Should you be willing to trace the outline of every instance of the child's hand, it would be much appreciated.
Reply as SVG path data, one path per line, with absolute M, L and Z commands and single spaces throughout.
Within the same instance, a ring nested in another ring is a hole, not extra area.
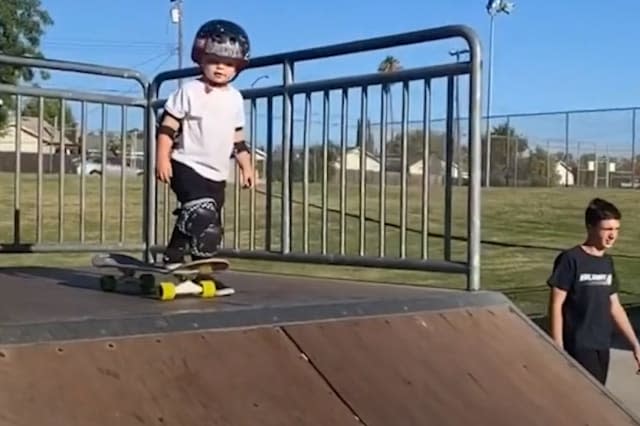
M 636 374 L 640 374 L 640 346 L 635 348 L 633 352 L 636 363 Z
M 160 181 L 164 183 L 168 183 L 172 176 L 172 169 L 170 160 L 163 157 L 159 157 L 157 161 L 156 168 L 156 173 L 157 177 Z
M 245 170 L 245 169 L 241 170 L 241 172 L 242 184 L 244 188 L 250 188 L 253 186 L 254 182 L 254 172 L 253 168 L 249 167 Z

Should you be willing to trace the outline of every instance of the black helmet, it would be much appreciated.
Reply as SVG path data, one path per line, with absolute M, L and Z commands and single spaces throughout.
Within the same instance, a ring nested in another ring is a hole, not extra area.
M 248 62 L 250 55 L 250 46 L 249 37 L 242 27 L 230 21 L 224 20 L 212 20 L 203 24 L 198 30 L 195 37 L 192 49 L 191 57 L 194 62 L 200 63 L 203 57 L 207 55 L 213 55 L 221 58 L 228 59 L 238 62 L 238 67 L 244 67 Z

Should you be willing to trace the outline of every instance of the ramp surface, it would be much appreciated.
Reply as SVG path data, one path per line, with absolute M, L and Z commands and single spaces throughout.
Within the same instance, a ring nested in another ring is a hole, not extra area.
M 633 425 L 634 421 L 562 355 L 551 347 L 516 313 L 508 307 L 496 307 L 461 309 L 435 313 L 423 312 L 414 314 L 285 327 L 288 333 L 337 392 L 368 426 L 400 424 L 405 425 L 544 425 Z
M 276 425 L 514 425 L 639 425 L 608 393 L 558 350 L 500 295 L 488 292 L 472 293 L 339 281 L 309 280 L 224 272 L 222 280 L 238 289 L 235 296 L 203 301 L 192 297 L 165 303 L 130 295 L 97 292 L 97 275 L 91 270 L 4 269 L 0 273 L 3 296 L 0 301 L 0 426 L 34 425 Z

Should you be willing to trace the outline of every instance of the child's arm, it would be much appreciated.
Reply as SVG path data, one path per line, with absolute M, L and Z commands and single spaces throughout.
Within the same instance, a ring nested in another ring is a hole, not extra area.
M 614 322 L 620 331 L 625 337 L 631 346 L 635 351 L 640 351 L 640 343 L 637 338 L 635 332 L 623 307 L 620 302 L 618 294 L 615 293 L 610 296 L 611 304 L 611 312 Z
M 551 336 L 558 346 L 562 348 L 564 347 L 563 338 L 563 324 L 562 307 L 566 298 L 567 292 L 557 287 L 553 287 L 550 292 L 549 307 L 550 331 Z
M 251 159 L 250 152 L 246 144 L 245 139 L 244 130 L 240 128 L 236 129 L 234 139 L 234 145 L 235 158 L 243 172 L 251 170 Z
M 561 253 L 554 261 L 552 272 L 546 283 L 550 286 L 549 305 L 550 335 L 557 345 L 564 349 L 563 322 L 563 305 L 575 279 L 576 271 L 574 260 L 566 253 Z
M 254 172 L 249 149 L 246 145 L 243 128 L 239 128 L 235 130 L 234 145 L 234 156 L 242 172 L 243 186 L 246 187 L 251 187 L 254 183 Z
M 180 122 L 174 117 L 169 114 L 163 114 L 157 133 L 157 143 L 156 162 L 158 179 L 163 182 L 168 183 L 172 176 L 172 172 L 170 163 L 171 159 L 171 152 L 173 145 L 175 136 L 180 127 Z
M 637 368 L 635 373 L 640 374 L 640 343 L 639 343 L 633 328 L 625 311 L 621 304 L 617 293 L 613 293 L 610 297 L 611 303 L 611 312 L 614 322 L 620 331 L 625 337 L 631 346 L 636 363 Z
M 164 110 L 159 121 L 156 140 L 156 171 L 158 179 L 163 182 L 168 183 L 172 177 L 171 158 L 171 153 L 173 145 L 181 127 L 181 120 L 186 114 L 188 103 L 187 94 L 181 89 L 170 94 L 164 106 Z

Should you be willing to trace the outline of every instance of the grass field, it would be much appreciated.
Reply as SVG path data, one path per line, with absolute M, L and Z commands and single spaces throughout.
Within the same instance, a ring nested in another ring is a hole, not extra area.
M 580 188 L 490 188 L 482 192 L 482 227 L 481 280 L 483 288 L 502 291 L 529 314 L 541 313 L 545 308 L 547 293 L 544 284 L 554 257 L 561 248 L 577 243 L 584 237 L 583 212 L 587 201 L 596 194 L 617 203 L 623 212 L 622 232 L 619 242 L 613 252 L 623 287 L 623 300 L 635 304 L 640 287 L 635 277 L 640 270 L 639 253 L 640 219 L 636 213 L 637 193 L 629 190 Z M 73 175 L 64 176 L 63 218 L 60 224 L 59 176 L 46 174 L 43 179 L 40 243 L 49 245 L 79 243 L 83 224 L 85 243 L 137 243 L 142 241 L 142 178 L 127 178 L 123 200 L 119 176 L 109 176 L 105 183 L 105 196 L 102 200 L 100 176 L 86 177 L 84 224 L 80 219 L 80 177 Z M 465 286 L 464 276 L 439 273 L 277 263 L 241 260 L 234 260 L 235 269 L 332 277 L 460 288 Z M 19 216 L 21 244 L 37 242 L 37 179 L 35 175 L 22 175 L 20 181 L 19 213 L 14 213 L 14 174 L 0 174 L 0 183 L 3 187 L 0 220 L 1 242 L 6 245 L 14 242 L 14 219 Z M 340 211 L 341 194 L 339 185 L 331 184 L 328 190 L 327 223 L 327 252 L 332 253 L 358 254 L 360 237 L 359 188 L 356 182 L 346 188 L 344 216 Z M 250 249 L 250 191 L 240 191 L 238 229 L 234 228 L 235 196 L 234 186 L 227 189 L 225 220 L 226 245 Z M 407 188 L 406 256 L 420 258 L 422 247 L 421 187 Z M 441 187 L 430 187 L 428 256 L 435 259 L 443 259 L 444 194 Z M 4 254 L 0 260 L 0 266 L 29 265 L 70 266 L 87 265 L 91 255 L 66 253 L 62 254 Z M 399 255 L 401 194 L 399 187 L 389 186 L 386 192 L 386 212 L 385 255 L 394 257 Z M 365 212 L 365 255 L 379 255 L 379 191 L 377 185 L 367 185 Z M 321 186 L 312 183 L 309 188 L 308 250 L 319 253 L 321 246 Z M 292 251 L 304 250 L 303 231 L 304 216 L 302 185 L 296 184 L 293 192 Z M 453 236 L 464 237 L 466 233 L 466 187 L 455 187 L 453 195 Z M 255 194 L 255 248 L 265 248 L 265 202 L 264 187 L 259 187 Z M 278 249 L 280 241 L 280 185 L 273 186 L 272 248 Z M 162 191 L 157 202 L 160 215 L 158 226 L 161 241 L 172 225 L 173 203 L 165 204 Z M 466 261 L 466 241 L 452 241 L 453 260 Z M 166 214 L 170 217 L 168 223 L 161 219 Z M 345 225 L 341 232 L 342 217 Z

